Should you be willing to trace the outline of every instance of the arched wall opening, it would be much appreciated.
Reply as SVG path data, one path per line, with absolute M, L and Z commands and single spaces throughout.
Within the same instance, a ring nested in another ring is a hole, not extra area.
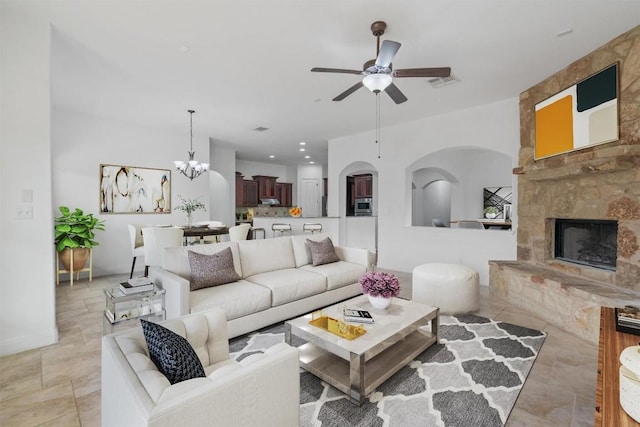
M 472 220 L 482 218 L 484 201 L 484 187 L 510 187 L 512 182 L 512 157 L 502 153 L 487 149 L 471 147 L 456 147 L 431 153 L 417 160 L 406 169 L 407 190 L 405 224 L 413 226 L 433 226 L 433 220 L 440 220 L 446 226 L 461 220 Z

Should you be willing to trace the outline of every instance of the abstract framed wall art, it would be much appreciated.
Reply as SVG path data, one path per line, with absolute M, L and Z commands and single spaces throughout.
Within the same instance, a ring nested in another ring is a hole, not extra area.
M 171 171 L 167 169 L 158 169 L 139 167 L 100 164 L 100 213 L 138 214 L 155 213 L 171 213 Z
M 606 68 L 590 76 L 574 85 L 535 105 L 535 148 L 534 159 L 539 159 L 586 148 L 592 146 L 618 140 L 619 136 L 618 123 L 619 119 L 618 86 L 618 63 L 614 63 Z

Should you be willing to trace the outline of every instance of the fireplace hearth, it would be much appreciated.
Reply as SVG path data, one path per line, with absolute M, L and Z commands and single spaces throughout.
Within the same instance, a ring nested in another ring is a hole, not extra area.
M 617 248 L 617 221 L 601 220 L 567 219 L 555 219 L 555 236 L 554 255 L 556 259 L 577 264 L 614 271 L 616 270 Z

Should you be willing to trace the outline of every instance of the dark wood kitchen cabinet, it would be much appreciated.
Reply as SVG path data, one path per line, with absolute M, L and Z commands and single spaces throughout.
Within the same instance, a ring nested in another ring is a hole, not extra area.
M 292 207 L 292 183 L 276 183 L 276 199 L 278 199 L 280 203 L 279 206 L 286 207 Z
M 373 180 L 371 174 L 364 174 L 362 175 L 354 175 L 354 198 L 372 198 Z
M 276 198 L 276 183 L 277 177 L 258 175 L 252 177 L 254 181 L 258 182 L 258 198 Z
M 244 180 L 243 187 L 243 193 L 244 191 L 243 200 L 243 207 L 254 207 L 258 206 L 259 202 L 258 191 L 258 182 L 249 180 Z

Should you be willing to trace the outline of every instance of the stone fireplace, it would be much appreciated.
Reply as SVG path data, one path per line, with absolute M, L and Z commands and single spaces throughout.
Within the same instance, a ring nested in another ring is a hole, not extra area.
M 519 165 L 513 172 L 518 175 L 517 261 L 490 261 L 490 287 L 492 292 L 570 332 L 597 343 L 600 305 L 617 306 L 627 303 L 640 304 L 640 25 L 524 92 L 520 95 L 521 142 Z M 534 160 L 535 124 L 534 108 L 537 103 L 615 62 L 619 62 L 619 140 L 581 150 L 542 159 Z M 562 248 L 558 236 L 574 241 Z M 564 253 L 557 257 L 558 248 Z

